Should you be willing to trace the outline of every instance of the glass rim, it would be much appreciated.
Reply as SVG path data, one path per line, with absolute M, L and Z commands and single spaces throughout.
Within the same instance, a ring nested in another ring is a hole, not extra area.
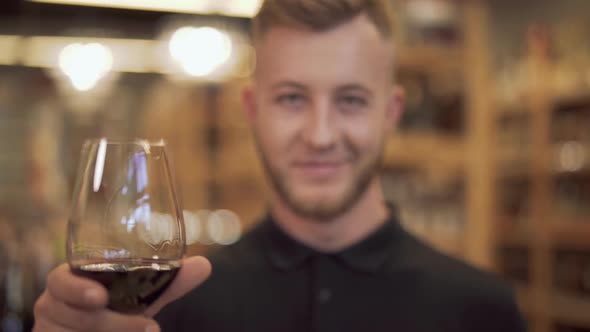
M 137 145 L 145 147 L 167 147 L 167 142 L 163 139 L 155 141 L 151 141 L 147 139 L 138 138 L 126 140 L 114 139 L 110 139 L 106 137 L 100 138 L 90 138 L 84 140 L 84 145 L 90 144 L 91 145 L 99 145 L 101 144 L 123 146 L 121 145 Z

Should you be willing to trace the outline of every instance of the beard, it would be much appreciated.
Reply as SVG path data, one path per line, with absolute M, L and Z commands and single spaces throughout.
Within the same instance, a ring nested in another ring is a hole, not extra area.
M 260 145 L 257 138 L 258 153 L 259 153 L 262 163 L 271 184 L 275 192 L 284 203 L 297 215 L 304 218 L 320 222 L 331 220 L 344 214 L 349 211 L 368 189 L 373 180 L 375 179 L 382 164 L 383 148 L 384 143 L 383 140 L 375 153 L 363 162 L 360 157 L 361 155 L 360 150 L 349 143 L 345 144 L 351 155 L 351 164 L 359 166 L 354 167 L 347 186 L 342 193 L 338 193 L 338 197 L 331 199 L 309 199 L 298 197 L 288 183 L 286 172 L 273 165 L 264 150 Z

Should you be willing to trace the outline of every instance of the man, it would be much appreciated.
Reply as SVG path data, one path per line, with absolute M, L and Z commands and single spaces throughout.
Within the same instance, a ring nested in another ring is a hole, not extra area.
M 212 255 L 213 275 L 200 286 L 190 290 L 208 277 L 210 267 L 204 258 L 188 259 L 168 291 L 142 316 L 125 316 L 105 310 L 106 291 L 91 281 L 74 277 L 64 265 L 48 276 L 48 288 L 36 305 L 37 331 L 158 331 L 157 323 L 149 319 L 168 303 L 180 298 L 166 307 L 156 318 L 163 331 L 410 331 L 524 331 L 523 323 L 508 287 L 488 275 L 433 250 L 402 229 L 392 208 L 385 203 L 377 175 L 386 138 L 399 119 L 403 105 L 403 94 L 392 82 L 393 58 L 392 22 L 386 1 L 370 0 L 266 0 L 254 23 L 254 40 L 259 62 L 251 88 L 244 92 L 244 105 L 265 167 L 274 190 L 269 216 L 239 242 Z

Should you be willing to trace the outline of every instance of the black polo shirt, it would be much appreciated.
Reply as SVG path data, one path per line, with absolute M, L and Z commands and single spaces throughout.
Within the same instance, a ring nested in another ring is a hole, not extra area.
M 269 216 L 234 245 L 222 249 L 209 256 L 213 266 L 213 273 L 208 281 L 162 311 L 157 318 L 163 331 L 190 331 L 207 332 L 252 331 L 263 332 L 394 331 L 415 332 L 430 331 L 525 332 L 525 328 L 509 287 L 492 276 L 436 251 L 405 231 L 395 217 L 391 217 L 382 227 L 359 243 L 337 254 L 322 254 L 288 237 Z

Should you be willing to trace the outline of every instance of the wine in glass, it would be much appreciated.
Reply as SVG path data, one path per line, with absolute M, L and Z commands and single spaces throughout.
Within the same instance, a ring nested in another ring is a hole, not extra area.
M 117 312 L 133 314 L 141 313 L 155 301 L 173 281 L 180 267 L 185 248 L 184 222 L 177 198 L 164 142 L 152 143 L 142 140 L 122 142 L 100 139 L 87 141 L 83 146 L 80 166 L 74 191 L 72 208 L 68 225 L 67 250 L 68 263 L 74 274 L 95 280 L 105 286 L 109 293 L 109 308 Z

